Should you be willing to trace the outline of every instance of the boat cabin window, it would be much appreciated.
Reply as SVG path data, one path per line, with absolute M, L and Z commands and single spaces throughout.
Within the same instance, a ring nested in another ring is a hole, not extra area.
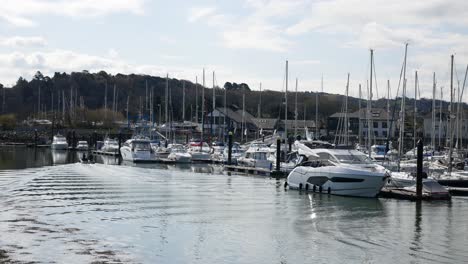
M 361 154 L 350 153 L 348 154 L 339 154 L 335 155 L 336 159 L 341 163 L 348 164 L 369 164 L 372 162 L 371 161 L 368 156 Z
M 150 150 L 150 144 L 145 142 L 134 142 L 133 144 L 133 148 L 136 150 Z

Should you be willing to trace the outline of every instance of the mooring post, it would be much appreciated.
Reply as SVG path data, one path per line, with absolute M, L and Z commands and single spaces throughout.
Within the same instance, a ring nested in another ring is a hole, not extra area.
M 186 145 L 188 145 L 189 141 L 189 136 L 190 135 L 186 134 L 186 138 L 185 142 L 186 140 Z
M 76 134 L 74 129 L 72 132 L 72 147 L 71 145 L 72 149 L 75 149 L 76 143 Z
M 276 171 L 280 172 L 280 164 L 281 148 L 281 140 L 278 136 L 276 143 Z
M 291 153 L 292 151 L 292 149 L 293 137 L 288 137 L 288 147 L 289 145 L 288 153 Z
M 420 200 L 422 199 L 422 188 L 423 168 L 423 141 L 420 139 L 417 144 L 417 170 L 416 189 L 417 199 Z
M 233 133 L 230 131 L 228 135 L 228 157 L 227 164 L 230 165 L 231 165 L 232 161 L 232 143 Z
M 120 151 L 122 139 L 122 136 L 120 132 L 119 131 L 118 138 L 118 152 L 119 156 L 121 155 L 121 151 Z
M 97 134 L 95 130 L 93 133 L 93 144 L 95 149 L 97 150 Z
M 34 146 L 37 147 L 38 135 L 37 129 L 35 129 L 34 132 Z

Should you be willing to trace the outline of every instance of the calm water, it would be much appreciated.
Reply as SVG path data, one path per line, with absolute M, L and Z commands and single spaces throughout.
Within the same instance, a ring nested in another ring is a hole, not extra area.
M 425 202 L 421 204 L 397 200 L 352 198 L 284 191 L 283 182 L 268 178 L 223 174 L 221 167 L 205 165 L 179 167 L 155 165 L 143 167 L 96 164 L 90 165 L 77 163 L 49 166 L 55 162 L 64 163 L 76 161 L 73 153 L 68 153 L 65 159 L 45 150 L 36 153 L 26 149 L 0 149 L 0 196 L 0 261 L 7 259 L 20 262 L 61 263 L 117 262 L 128 263 L 396 263 L 462 263 L 468 260 L 468 199 L 455 198 L 450 202 Z

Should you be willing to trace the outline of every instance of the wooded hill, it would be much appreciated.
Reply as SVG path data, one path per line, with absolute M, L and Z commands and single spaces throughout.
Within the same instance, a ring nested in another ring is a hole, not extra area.
M 117 111 L 126 116 L 127 96 L 129 100 L 129 114 L 132 118 L 137 117 L 142 107 L 147 114 L 145 99 L 153 88 L 154 112 L 155 120 L 158 120 L 160 104 L 164 116 L 166 78 L 154 76 L 133 74 L 127 75 L 121 74 L 111 75 L 103 71 L 96 73 L 84 72 L 56 73 L 51 77 L 43 75 L 38 71 L 30 82 L 20 77 L 13 87 L 5 89 L 1 96 L 5 101 L 1 110 L 5 113 L 15 114 L 19 121 L 36 115 L 39 110 L 39 91 L 40 93 L 40 108 L 41 112 L 62 111 L 61 98 L 65 95 L 65 108 L 69 109 L 70 104 L 92 110 L 103 109 L 105 105 L 105 93 L 107 85 L 107 108 L 111 110 L 114 93 L 114 84 L 116 88 L 116 103 Z M 242 108 L 242 95 L 245 91 L 245 102 L 246 110 L 255 116 L 258 115 L 259 104 L 261 95 L 261 112 L 263 118 L 284 118 L 284 93 L 268 90 L 260 91 L 252 91 L 246 83 L 239 84 L 227 82 L 223 87 L 216 87 L 216 106 L 223 106 L 225 89 L 227 93 L 227 105 Z M 183 111 L 182 100 L 183 86 L 185 82 L 186 105 L 185 112 L 186 120 L 194 120 L 195 115 L 196 95 L 198 95 L 199 115 L 201 119 L 201 85 L 185 80 L 169 79 L 168 84 L 172 100 L 168 110 L 172 113 L 173 120 L 181 120 Z M 319 93 L 319 119 L 324 120 L 330 115 L 341 110 L 344 96 L 335 94 Z M 304 105 L 306 119 L 315 119 L 315 92 L 299 92 L 298 97 L 298 117 L 301 121 L 304 117 Z M 418 100 L 418 108 L 422 115 L 431 111 L 432 101 L 427 99 Z M 295 92 L 288 92 L 288 118 L 294 118 L 294 112 Z M 205 111 L 212 111 L 212 88 L 205 88 Z M 350 97 L 348 101 L 349 113 L 358 109 L 358 99 Z M 373 102 L 373 107 L 386 107 L 386 99 L 380 99 Z M 412 108 L 413 100 L 407 100 L 408 108 Z M 72 103 L 70 99 L 72 95 L 74 99 Z M 363 99 L 362 106 L 366 105 Z

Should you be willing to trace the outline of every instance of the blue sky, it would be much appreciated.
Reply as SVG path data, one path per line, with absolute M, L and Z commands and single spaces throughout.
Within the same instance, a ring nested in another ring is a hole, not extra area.
M 436 72 L 439 87 L 445 87 L 445 99 L 448 99 L 450 55 L 454 53 L 458 78 L 462 83 L 468 56 L 468 1 L 428 0 L 424 1 L 344 0 L 313 1 L 301 0 L 178 1 L 124 0 L 0 0 L 0 83 L 9 86 L 22 76 L 28 79 L 38 70 L 49 75 L 56 71 L 66 72 L 88 70 L 92 72 L 103 70 L 112 73 L 137 73 L 163 76 L 167 73 L 173 77 L 195 81 L 195 76 L 201 77 L 203 67 L 207 72 L 216 71 L 217 83 L 222 86 L 225 81 L 246 82 L 255 90 L 262 83 L 265 89 L 284 90 L 284 65 L 287 58 L 290 63 L 290 86 L 293 90 L 294 78 L 298 78 L 300 91 L 315 91 L 320 89 L 320 77 L 324 75 L 324 92 L 344 93 L 347 73 L 351 73 L 350 94 L 357 97 L 359 83 L 363 84 L 363 91 L 369 75 L 369 49 L 374 48 L 379 98 L 385 96 L 387 78 L 391 81 L 392 97 L 395 93 L 404 51 L 404 43 L 409 41 L 408 72 L 408 96 L 413 97 L 414 71 L 419 70 L 421 95 L 432 97 L 432 72 Z M 207 76 L 207 86 L 211 86 L 211 78 Z

